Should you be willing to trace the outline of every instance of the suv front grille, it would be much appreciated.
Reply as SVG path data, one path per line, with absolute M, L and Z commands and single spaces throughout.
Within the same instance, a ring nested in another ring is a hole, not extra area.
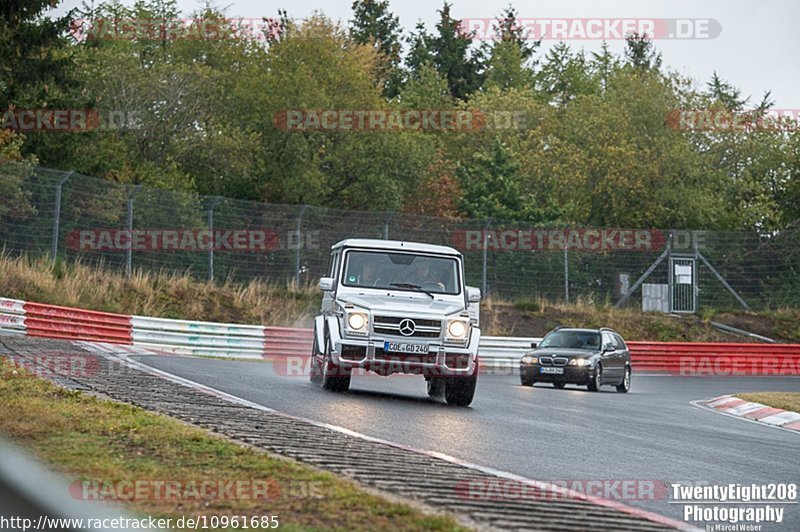
M 416 318 L 410 318 L 390 316 L 374 316 L 373 332 L 377 334 L 395 336 L 406 338 L 439 338 L 441 331 L 441 321 L 439 320 Z M 410 334 L 403 334 L 401 331 L 401 326 L 410 324 L 408 322 L 413 323 L 414 332 Z

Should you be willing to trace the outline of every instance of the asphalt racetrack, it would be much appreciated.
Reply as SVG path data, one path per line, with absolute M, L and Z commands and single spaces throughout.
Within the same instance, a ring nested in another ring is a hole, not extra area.
M 584 481 L 636 481 L 636 485 L 648 485 L 648 481 L 710 485 L 735 483 L 746 484 L 796 483 L 800 477 L 800 434 L 761 425 L 695 407 L 689 402 L 737 392 L 774 390 L 800 391 L 800 379 L 788 377 L 704 377 L 634 376 L 631 393 L 619 394 L 610 386 L 595 394 L 571 385 L 560 391 L 547 384 L 538 384 L 533 388 L 521 387 L 517 375 L 480 375 L 476 398 L 470 408 L 453 407 L 426 397 L 423 377 L 398 375 L 386 378 L 373 375 L 354 377 L 349 394 L 332 394 L 308 382 L 307 376 L 287 376 L 271 363 L 247 362 L 168 356 L 134 356 L 137 361 L 285 413 L 335 425 L 365 434 L 535 479 L 590 486 Z M 672 501 L 669 488 L 656 491 L 656 497 L 620 495 L 620 502 L 682 520 L 685 505 Z M 765 525 L 761 530 L 800 530 L 800 509 L 797 504 L 776 504 L 784 510 L 783 522 L 777 526 Z M 704 529 L 705 521 L 687 523 Z

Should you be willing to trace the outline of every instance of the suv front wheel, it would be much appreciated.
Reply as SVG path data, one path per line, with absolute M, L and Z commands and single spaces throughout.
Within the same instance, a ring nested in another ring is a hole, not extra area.
M 456 406 L 467 406 L 471 404 L 475 394 L 477 382 L 478 371 L 477 364 L 473 375 L 467 376 L 454 376 L 448 377 L 445 386 L 445 399 L 447 403 Z

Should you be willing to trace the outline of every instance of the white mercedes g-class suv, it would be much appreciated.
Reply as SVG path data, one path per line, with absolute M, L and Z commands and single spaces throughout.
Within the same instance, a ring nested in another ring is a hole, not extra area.
M 349 390 L 352 369 L 359 368 L 385 376 L 395 373 L 421 374 L 427 379 L 429 396 L 445 399 L 449 404 L 467 406 L 473 401 L 478 375 L 479 315 L 480 289 L 465 286 L 462 254 L 450 247 L 411 242 L 365 239 L 346 239 L 333 245 L 327 276 L 320 279 L 319 285 L 323 293 L 321 313 L 315 318 L 310 380 L 331 391 L 341 392 Z

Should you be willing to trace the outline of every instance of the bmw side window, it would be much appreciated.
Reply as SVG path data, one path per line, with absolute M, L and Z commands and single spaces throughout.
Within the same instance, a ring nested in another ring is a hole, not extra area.
M 615 341 L 616 345 L 616 348 L 620 350 L 624 350 L 628 349 L 622 338 L 618 334 L 614 334 L 613 337 Z
M 603 349 L 604 351 L 610 348 L 611 350 L 616 349 L 616 346 L 614 341 L 610 334 L 604 332 L 603 334 L 602 332 L 603 345 Z

